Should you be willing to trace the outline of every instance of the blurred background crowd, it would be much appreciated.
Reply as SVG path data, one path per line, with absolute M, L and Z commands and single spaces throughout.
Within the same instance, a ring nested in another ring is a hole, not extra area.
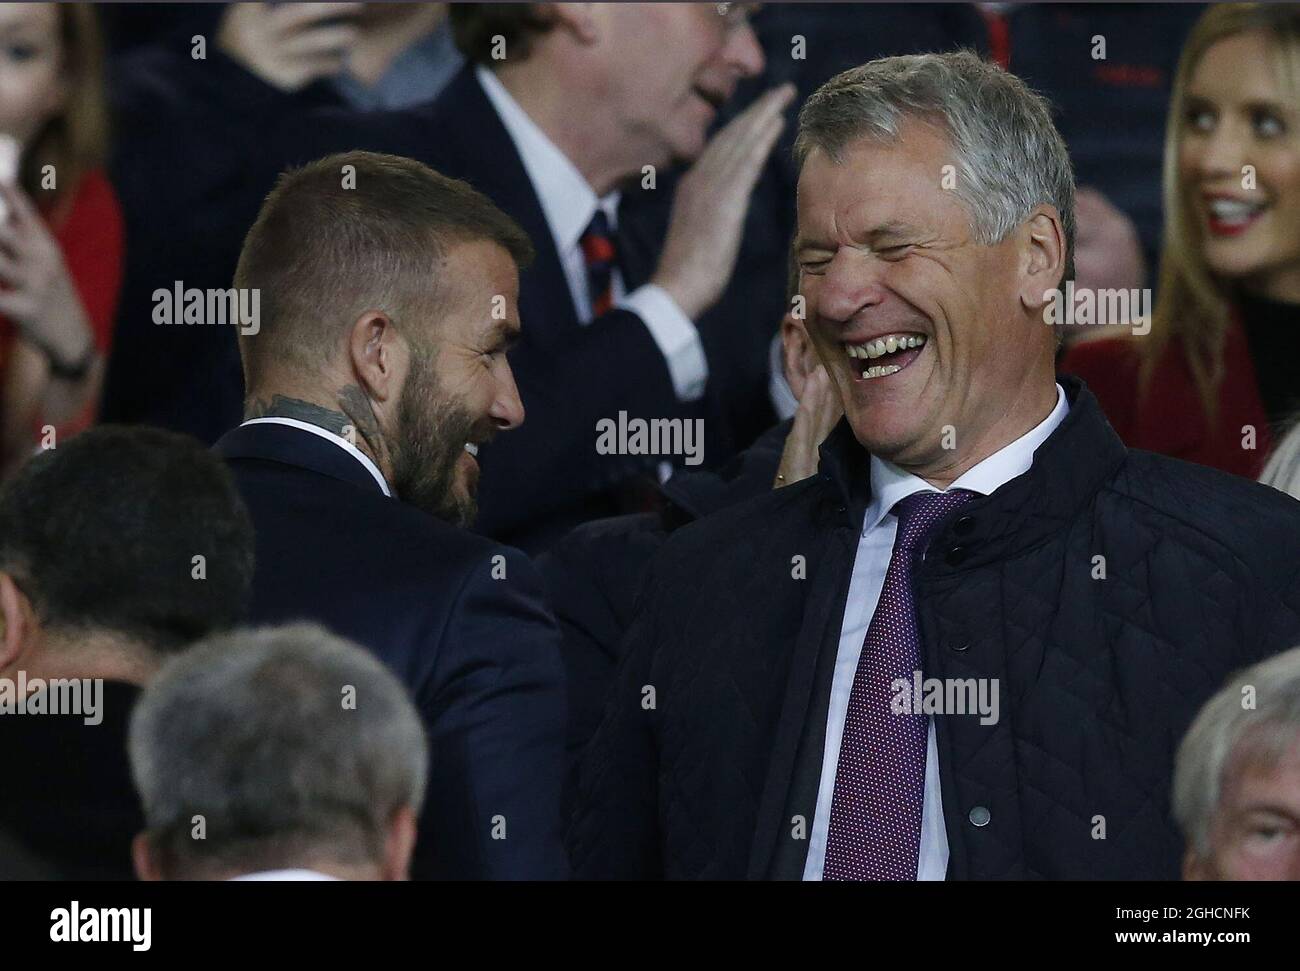
M 1257 477 L 1296 405 L 1289 320 L 1298 299 L 1294 271 L 1265 279 L 1268 268 L 1295 263 L 1298 227 L 1294 102 L 1248 38 L 1223 39 L 1203 30 L 1178 64 L 1200 5 L 944 4 L 773 4 L 719 18 L 710 5 L 694 4 L 661 29 L 658 48 L 630 36 L 618 55 L 621 74 L 573 76 L 559 59 L 517 57 L 548 28 L 515 7 L 429 4 L 109 4 L 6 6 L 3 128 L 20 146 L 11 187 L 0 354 L 5 469 L 39 445 L 43 427 L 66 436 L 96 420 L 159 425 L 213 442 L 242 416 L 243 394 L 234 327 L 158 325 L 157 290 L 229 288 L 240 243 L 274 178 L 284 167 L 347 148 L 385 150 L 420 159 L 483 190 L 544 245 L 523 280 L 525 332 L 516 367 L 528 423 L 486 455 L 479 531 L 535 552 L 576 523 L 648 501 L 631 482 L 648 469 L 596 460 L 591 447 L 593 420 L 619 412 L 706 417 L 705 465 L 716 470 L 795 408 L 778 349 L 794 210 L 793 117 L 805 96 L 842 69 L 882 55 L 971 48 L 1011 69 L 1052 101 L 1079 180 L 1077 288 L 1153 289 L 1151 332 L 1124 341 L 1113 327 L 1067 327 L 1061 367 L 1088 380 L 1126 443 Z M 682 177 L 703 143 L 764 93 L 790 83 L 780 135 L 763 132 L 742 166 Z M 586 291 L 581 252 L 600 209 L 612 255 L 610 306 Z M 646 324 L 592 337 L 591 319 L 624 309 Z M 688 104 L 681 86 L 696 88 L 707 105 Z M 57 184 L 42 188 L 44 165 L 55 165 Z M 491 38 L 500 36 L 508 54 L 494 60 Z M 1257 188 L 1240 187 L 1248 159 Z M 545 134 L 532 140 L 527 117 Z

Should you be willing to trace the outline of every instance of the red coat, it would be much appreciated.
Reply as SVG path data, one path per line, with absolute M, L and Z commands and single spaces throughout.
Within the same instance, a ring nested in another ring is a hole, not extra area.
M 1226 335 L 1223 382 L 1218 390 L 1218 411 L 1213 426 L 1207 419 L 1182 347 L 1172 343 L 1154 369 L 1146 396 L 1138 402 L 1139 338 L 1118 337 L 1084 341 L 1066 350 L 1057 370 L 1082 378 L 1097 397 L 1109 421 L 1126 445 L 1213 467 L 1256 479 L 1272 446 L 1272 437 L 1245 336 L 1240 323 L 1234 319 Z M 1244 426 L 1255 428 L 1254 449 L 1243 448 Z

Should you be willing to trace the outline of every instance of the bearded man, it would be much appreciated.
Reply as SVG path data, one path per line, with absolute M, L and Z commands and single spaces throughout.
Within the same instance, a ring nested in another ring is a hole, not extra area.
M 245 422 L 217 443 L 252 513 L 256 535 L 253 619 L 259 622 L 312 619 L 369 648 L 403 680 L 420 710 L 429 737 L 430 772 L 412 873 L 417 877 L 461 879 L 547 879 L 567 874 L 558 818 L 565 715 L 558 631 L 536 574 L 524 554 L 470 533 L 478 477 L 477 446 L 523 422 L 524 413 L 506 353 L 519 336 L 518 275 L 533 253 L 528 237 L 484 196 L 410 159 L 353 151 L 328 157 L 282 175 L 245 240 L 235 278 L 236 288 L 260 291 L 261 326 L 239 338 L 246 393 Z

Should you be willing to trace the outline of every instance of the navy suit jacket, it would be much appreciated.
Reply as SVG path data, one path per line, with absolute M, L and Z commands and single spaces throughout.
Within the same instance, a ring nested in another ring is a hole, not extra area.
M 386 495 L 363 465 L 338 446 L 312 433 L 276 423 L 237 427 L 217 443 L 251 512 L 256 534 L 256 569 L 251 614 L 256 623 L 314 620 L 372 650 L 408 687 L 424 721 L 430 744 L 430 773 L 412 875 L 423 878 L 474 879 L 560 879 L 568 874 L 560 833 L 560 794 L 564 757 L 565 702 L 558 630 L 533 567 L 523 554 L 442 522 Z

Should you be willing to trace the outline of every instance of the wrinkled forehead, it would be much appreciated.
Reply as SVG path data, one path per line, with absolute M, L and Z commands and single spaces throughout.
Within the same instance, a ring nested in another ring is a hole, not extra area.
M 883 139 L 871 136 L 858 137 L 833 154 L 820 147 L 811 149 L 801 169 L 797 189 L 798 241 L 829 232 L 866 232 L 895 223 L 934 224 L 965 215 L 953 190 L 959 171 L 946 135 L 928 124 L 906 121 L 897 137 Z

